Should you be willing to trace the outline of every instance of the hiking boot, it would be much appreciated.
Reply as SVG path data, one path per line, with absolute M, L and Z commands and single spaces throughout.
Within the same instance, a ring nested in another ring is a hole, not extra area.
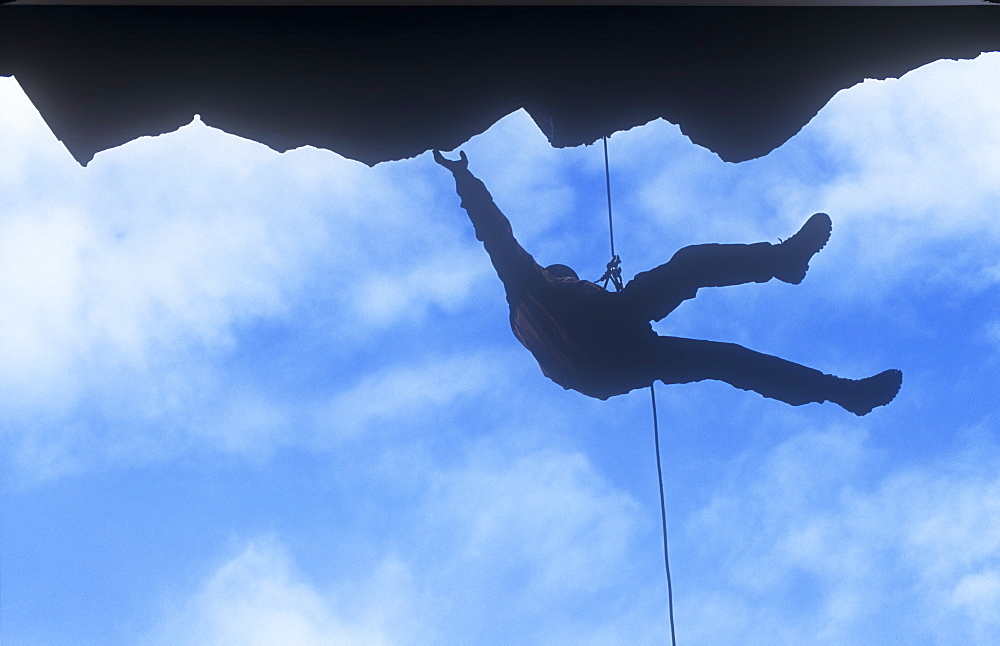
M 824 247 L 830 236 L 832 224 L 828 215 L 824 213 L 817 213 L 810 217 L 797 233 L 774 247 L 777 258 L 777 267 L 773 274 L 777 279 L 790 284 L 798 284 L 804 279 L 810 258 Z
M 902 380 L 902 374 L 900 370 L 891 369 L 865 379 L 855 380 L 837 378 L 836 392 L 829 400 L 839 405 L 845 409 L 859 416 L 865 415 L 876 407 L 885 405 L 892 401 L 900 389 Z

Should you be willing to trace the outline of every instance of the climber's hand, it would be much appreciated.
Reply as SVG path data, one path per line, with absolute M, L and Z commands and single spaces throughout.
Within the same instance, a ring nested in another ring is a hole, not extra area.
M 439 150 L 435 149 L 433 153 L 434 160 L 439 164 L 452 171 L 466 169 L 468 165 L 468 160 L 464 151 L 460 151 L 460 160 L 449 160 L 444 157 Z

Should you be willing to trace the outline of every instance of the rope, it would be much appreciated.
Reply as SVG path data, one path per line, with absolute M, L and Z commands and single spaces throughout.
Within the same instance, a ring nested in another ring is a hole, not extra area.
M 621 278 L 620 258 L 615 252 L 611 195 L 610 176 L 607 139 L 606 135 L 603 140 L 605 167 L 607 198 L 609 229 L 610 236 L 611 260 L 607 263 L 605 273 L 596 282 L 602 283 L 602 287 L 606 290 L 609 280 L 613 283 L 616 291 L 619 292 L 623 289 L 623 282 Z
M 664 560 L 667 582 L 669 618 L 672 646 L 676 646 L 675 626 L 674 619 L 672 585 L 669 562 L 667 523 L 659 441 L 658 422 L 654 384 L 650 383 L 650 390 L 652 406 L 654 433 L 654 440 L 660 501 L 664 555 Z
M 607 136 L 603 137 L 603 145 L 606 176 L 606 183 L 607 199 L 609 223 L 610 245 L 612 258 L 616 258 L 614 239 L 612 211 L 609 162 Z
M 664 560 L 667 583 L 669 619 L 672 646 L 676 646 L 676 640 L 674 619 L 672 585 L 669 562 L 667 522 L 659 442 L 658 420 L 655 396 L 654 382 L 650 386 L 654 432 L 654 440 L 659 491 L 661 515 Z M 608 153 L 607 136 L 603 140 L 607 198 L 610 243 L 612 259 L 607 264 L 606 272 L 597 282 L 603 282 L 603 288 L 607 290 L 607 284 L 609 280 L 614 284 L 616 291 L 622 291 L 623 283 L 621 278 L 620 257 L 615 253 L 610 178 L 610 167 Z

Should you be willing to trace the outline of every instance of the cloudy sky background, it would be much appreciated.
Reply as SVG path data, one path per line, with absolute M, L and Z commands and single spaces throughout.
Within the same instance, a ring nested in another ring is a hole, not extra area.
M 502 289 L 458 202 L 450 174 L 425 156 L 371 168 L 310 147 L 282 154 L 194 122 L 175 132 L 108 150 L 81 169 L 53 136 L 13 78 L 0 78 L 0 582 L 4 644 L 657 644 L 668 638 L 649 391 L 599 402 L 549 383 L 509 332 Z M 736 342 L 843 376 L 860 378 L 893 366 L 905 372 L 898 400 L 860 419 L 831 404 L 792 407 L 714 382 L 658 388 L 679 641 L 688 644 L 990 644 L 1000 632 L 1000 441 L 996 396 L 1000 375 L 1000 87 L 1000 54 L 970 61 L 939 61 L 896 80 L 870 81 L 839 93 L 801 133 L 767 157 L 733 166 L 689 142 L 675 126 L 661 121 L 610 137 L 617 245 L 627 277 L 663 262 L 684 244 L 786 239 L 814 211 L 832 214 L 834 234 L 800 286 L 773 283 L 704 291 L 657 326 L 665 334 Z M 515 112 L 462 148 L 540 264 L 562 262 L 595 279 L 608 258 L 602 147 L 552 150 L 524 112 Z

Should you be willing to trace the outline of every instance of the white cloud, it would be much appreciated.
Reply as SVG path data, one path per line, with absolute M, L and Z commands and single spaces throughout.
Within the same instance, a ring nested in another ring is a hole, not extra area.
M 809 204 L 833 214 L 836 231 L 826 254 L 831 262 L 855 265 L 867 274 L 861 281 L 847 281 L 856 290 L 869 290 L 872 285 L 890 285 L 918 274 L 933 284 L 996 285 L 996 279 L 981 261 L 1000 245 L 1000 223 L 995 216 L 1000 205 L 1000 160 L 995 153 L 1000 143 L 1000 89 L 984 80 L 1000 73 L 1000 54 L 987 53 L 972 61 L 938 61 L 908 73 L 898 80 L 870 81 L 838 93 L 802 133 L 802 145 L 817 144 L 814 153 L 839 169 L 836 176 L 816 188 L 789 191 L 783 211 Z
M 743 471 L 684 527 L 684 540 L 697 541 L 700 564 L 691 569 L 710 573 L 709 563 L 716 563 L 712 577 L 682 582 L 688 586 L 680 621 L 687 622 L 699 640 L 738 643 L 882 643 L 888 638 L 913 643 L 932 639 L 939 644 L 988 644 L 1000 623 L 995 601 L 998 592 L 996 563 L 1000 555 L 1000 456 L 991 455 L 982 466 L 956 468 L 943 463 L 891 472 L 868 484 L 863 466 L 872 452 L 861 432 L 843 429 L 799 434 L 762 457 L 743 457 L 759 465 Z M 717 608 L 721 605 L 748 619 L 718 626 L 702 606 Z
M 950 604 L 967 613 L 974 624 L 979 627 L 977 634 L 985 636 L 993 633 L 1000 628 L 1000 572 L 996 569 L 985 570 L 964 576 L 953 589 L 949 600 Z
M 38 137 L 0 153 L 23 183 L 10 187 L 10 198 L 0 212 L 0 396 L 7 437 L 13 439 L 15 460 L 30 474 L 58 475 L 59 470 L 41 465 L 85 465 L 102 455 L 123 458 L 129 445 L 146 456 L 157 451 L 149 446 L 163 441 L 141 435 L 159 432 L 150 419 L 190 420 L 190 407 L 202 402 L 205 382 L 218 382 L 207 370 L 210 361 L 235 347 L 237 327 L 255 319 L 283 317 L 301 292 L 310 267 L 328 236 L 319 214 L 304 209 L 276 210 L 282 194 L 274 189 L 266 199 L 255 189 L 268 181 L 235 174 L 229 179 L 218 160 L 240 158 L 241 166 L 266 176 L 276 154 L 193 123 L 172 134 L 142 140 L 102 154 L 86 170 L 44 158 L 61 144 Z
M 435 523 L 441 513 L 451 527 L 447 532 L 461 549 L 455 552 L 461 562 L 473 564 L 493 561 L 493 554 L 504 554 L 517 560 L 529 558 L 537 568 L 522 582 L 525 607 L 534 607 L 555 595 L 592 594 L 603 586 L 617 583 L 615 571 L 625 556 L 641 513 L 636 503 L 623 493 L 615 491 L 596 474 L 586 458 L 580 454 L 537 453 L 503 464 L 506 458 L 488 451 L 475 457 L 467 467 L 445 474 L 433 487 L 432 502 L 424 513 Z M 501 461 L 502 468 L 496 468 L 495 461 Z M 495 575 L 504 576 L 501 568 Z
M 55 171 L 44 180 L 49 192 L 45 200 L 30 199 L 43 186 L 18 186 L 0 221 L 0 351 L 5 357 L 2 382 L 17 391 L 4 402 L 73 400 L 75 394 L 57 386 L 64 380 L 90 380 L 100 370 L 121 364 L 142 370 L 197 347 L 222 348 L 232 342 L 232 325 L 249 318 L 276 315 L 284 310 L 301 281 L 302 269 L 327 236 L 316 214 L 296 212 L 275 216 L 248 187 L 249 178 L 222 181 L 223 170 L 211 160 L 240 157 L 242 166 L 263 173 L 273 153 L 193 124 L 171 135 L 143 140 L 101 155 L 85 173 Z M 57 142 L 32 141 L 34 147 L 58 146 Z
M 431 172 L 446 172 L 427 159 L 417 166 L 383 165 L 373 170 L 309 147 L 282 154 L 204 126 L 199 120 L 163 136 L 146 137 L 99 154 L 85 170 L 73 163 L 12 79 L 2 79 L 0 186 L 7 197 L 0 213 L 0 405 L 8 422 L 7 436 L 21 446 L 24 466 L 40 461 L 38 451 L 49 451 L 46 463 L 70 465 L 84 445 L 126 459 L 130 447 L 148 455 L 197 446 L 198 429 L 177 426 L 206 424 L 221 410 L 245 411 L 241 419 L 264 416 L 265 422 L 202 429 L 207 445 L 235 450 L 262 442 L 288 416 L 270 403 L 235 401 L 251 392 L 225 373 L 221 360 L 244 348 L 246 331 L 259 321 L 312 325 L 347 346 L 360 340 L 374 347 L 397 326 L 418 324 L 434 311 L 457 312 L 473 297 L 472 288 L 487 277 L 491 269 L 464 218 L 441 206 L 455 197 L 445 178 Z M 120 437 L 106 437 L 118 426 L 132 427 Z M 174 437 L 153 438 L 166 424 Z M 202 406 L 214 407 L 216 414 L 203 414 Z M 234 392 L 227 404 L 223 386 Z
M 46 194 L 36 184 L 54 175 L 78 175 L 83 171 L 52 133 L 13 77 L 0 77 L 0 130 L 3 134 L 3 143 L 0 147 L 0 188 L 5 204 L 24 198 L 26 189 L 34 199 Z
M 655 551 L 643 551 L 654 545 L 655 527 L 637 502 L 602 477 L 583 454 L 545 449 L 523 452 L 498 451 L 494 442 L 477 443 L 466 462 L 436 475 L 419 510 L 419 528 L 414 537 L 424 549 L 433 549 L 439 556 L 426 570 L 438 607 L 435 615 L 438 626 L 448 626 L 446 643 L 657 643 L 664 635 L 662 591 Z
M 192 598 L 182 603 L 156 628 L 155 635 L 147 641 L 151 644 L 225 646 L 265 646 L 368 645 L 389 644 L 380 627 L 343 619 L 335 601 L 307 581 L 294 567 L 288 555 L 276 541 L 263 539 L 252 542 L 210 576 Z
M 375 270 L 360 276 L 351 288 L 358 317 L 365 328 L 379 330 L 404 322 L 413 323 L 426 317 L 429 309 L 436 306 L 447 312 L 454 312 L 467 301 L 473 286 L 485 286 L 491 269 L 486 254 L 482 250 L 466 248 L 442 254 L 410 267 L 396 267 L 391 272 Z
M 456 355 L 428 359 L 416 364 L 394 365 L 368 374 L 355 384 L 346 387 L 335 395 L 332 400 L 319 407 L 316 416 L 315 427 L 322 437 L 316 441 L 320 444 L 367 438 L 372 432 L 394 424 L 410 424 L 413 419 L 426 420 L 427 415 L 439 416 L 458 400 L 467 399 L 474 395 L 496 395 L 502 383 L 501 375 L 509 373 L 510 359 L 506 356 L 483 352 L 472 356 Z
M 313 557 L 325 559 L 324 569 L 350 573 L 324 582 L 308 577 L 302 559 L 294 559 L 276 539 L 251 541 L 192 591 L 167 606 L 150 642 L 156 644 L 339 644 L 511 643 L 660 644 L 664 636 L 659 570 L 644 573 L 636 551 L 646 546 L 638 539 L 656 535 L 636 502 L 599 476 L 583 455 L 542 449 L 513 456 L 496 444 L 482 444 L 472 458 L 433 475 L 413 514 L 398 514 L 392 535 L 373 538 L 365 553 L 377 552 L 370 564 L 341 561 L 337 550 Z

